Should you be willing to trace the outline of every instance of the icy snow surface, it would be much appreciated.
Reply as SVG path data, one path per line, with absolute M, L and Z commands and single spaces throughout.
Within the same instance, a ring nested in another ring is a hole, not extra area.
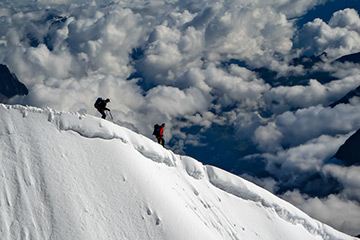
M 236 239 L 253 240 L 257 239 L 270 240 L 355 239 L 313 219 L 298 209 L 263 189 L 241 178 L 211 166 L 205 166 L 191 157 L 177 155 L 161 146 L 150 139 L 107 121 L 93 116 L 31 107 L 0 105 L 0 175 L 1 179 L 0 192 L 0 239 L 48 239 L 69 240 L 82 239 L 86 240 L 121 239 L 207 240 Z

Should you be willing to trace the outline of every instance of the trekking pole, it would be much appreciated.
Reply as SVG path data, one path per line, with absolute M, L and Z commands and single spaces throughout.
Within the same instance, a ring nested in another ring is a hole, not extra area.
M 110 110 L 109 109 L 109 114 L 111 118 L 112 121 L 113 119 L 113 117 Z

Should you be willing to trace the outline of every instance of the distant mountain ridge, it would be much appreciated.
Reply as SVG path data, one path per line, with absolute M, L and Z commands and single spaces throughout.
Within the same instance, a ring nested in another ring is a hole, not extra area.
M 360 52 L 356 53 L 354 53 L 352 54 L 346 55 L 335 60 L 336 61 L 344 63 L 347 62 L 356 63 L 360 63 Z
M 346 140 L 344 144 L 339 148 L 335 155 L 335 157 L 343 162 L 346 166 L 359 165 L 360 165 L 360 153 L 359 149 L 360 143 L 360 129 L 356 132 Z
M 26 86 L 18 80 L 18 78 L 12 73 L 10 71 L 6 65 L 0 64 L 0 102 L 4 102 L 8 99 L 16 95 L 26 95 L 28 94 L 28 90 Z
M 334 157 L 342 161 L 344 165 L 349 166 L 356 165 L 360 165 L 360 153 L 359 149 L 360 143 L 360 129 L 357 131 L 345 141 L 345 143 L 339 148 Z M 333 107 L 339 104 L 348 104 L 353 97 L 360 97 L 360 86 L 350 91 L 344 96 L 340 99 L 333 103 L 328 106 Z M 339 62 L 343 63 L 347 62 L 354 63 L 360 63 L 360 52 L 352 54 L 346 55 L 335 60 L 332 62 Z
M 334 107 L 339 104 L 345 104 L 349 103 L 351 98 L 356 97 L 360 97 L 360 86 L 356 88 L 357 89 L 352 90 L 349 92 L 343 97 L 337 101 L 329 105 L 330 107 Z

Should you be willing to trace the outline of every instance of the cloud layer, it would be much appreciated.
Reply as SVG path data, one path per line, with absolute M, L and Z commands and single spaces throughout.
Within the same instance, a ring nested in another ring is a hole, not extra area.
M 174 151 L 185 154 L 188 146 L 207 146 L 205 133 L 212 130 L 213 125 L 233 127 L 236 131 L 232 135 L 223 138 L 245 143 L 257 150 L 246 156 L 237 157 L 240 162 L 258 158 L 265 162 L 267 177 L 246 176 L 275 192 L 285 185 L 293 187 L 282 196 L 317 217 L 348 233 L 356 234 L 356 221 L 347 222 L 360 217 L 354 213 L 359 209 L 359 189 L 354 182 L 359 171 L 357 167 L 344 168 L 326 163 L 350 134 L 360 128 L 359 99 L 353 98 L 350 104 L 327 107 L 360 84 L 359 66 L 351 63 L 333 63 L 333 59 L 360 51 L 360 14 L 354 9 L 345 9 L 335 12 L 327 23 L 318 18 L 298 28 L 295 21 L 309 10 L 326 1 L 255 0 L 199 1 L 126 1 L 44 0 L 29 4 L 19 1 L 0 1 L 0 60 L 29 88 L 29 95 L 11 99 L 8 103 L 18 103 L 71 111 L 80 111 L 99 116 L 92 106 L 97 97 L 110 97 L 110 106 L 116 122 L 150 137 L 154 123 L 166 122 L 165 138 Z M 300 185 L 314 174 L 334 179 L 343 187 L 341 191 L 324 198 L 305 195 Z M 307 84 L 275 84 L 261 77 L 261 68 L 275 72 L 273 80 L 295 77 Z M 327 52 L 327 57 L 309 67 L 305 64 L 294 64 L 293 59 L 300 56 L 318 55 Z M 354 211 L 344 212 L 333 221 L 334 215 L 322 214 L 314 209 L 330 209 L 335 202 Z M 327 73 L 330 80 L 316 79 L 314 73 Z

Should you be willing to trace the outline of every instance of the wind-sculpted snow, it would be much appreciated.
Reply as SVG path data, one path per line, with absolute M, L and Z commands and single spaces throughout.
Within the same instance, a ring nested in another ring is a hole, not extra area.
M 295 224 L 300 224 L 311 233 L 321 236 L 324 239 L 338 239 L 338 237 L 333 234 L 331 228 L 329 231 L 328 227 L 312 219 L 307 215 L 301 211 L 293 207 L 288 203 L 276 197 L 272 194 L 259 187 L 254 184 L 222 170 L 212 166 L 207 166 L 207 171 L 210 182 L 215 186 L 227 192 L 245 200 L 256 202 L 267 208 L 271 208 L 279 216 L 286 221 Z
M 47 108 L 43 109 L 31 107 L 25 107 L 19 105 L 9 108 L 12 109 L 19 109 L 25 118 L 28 114 L 28 112 L 43 113 L 48 115 L 48 121 L 54 123 L 61 131 L 72 131 L 77 133 L 84 137 L 91 138 L 99 138 L 108 140 L 117 139 L 121 140 L 124 144 L 129 143 L 144 156 L 156 162 L 162 162 L 170 166 L 175 166 L 176 159 L 174 154 L 170 151 L 162 151 L 161 146 L 157 146 L 154 148 L 153 142 L 147 138 L 136 134 L 125 128 L 115 125 L 111 122 L 87 115 L 85 115 L 78 113 L 68 113 L 56 111 Z M 132 136 L 134 133 L 136 137 Z
M 0 176 L 2 180 L 0 187 L 0 238 L 5 240 L 20 239 L 24 240 L 37 239 L 87 239 L 91 240 L 106 239 L 164 239 L 182 240 L 186 239 L 213 240 L 225 239 L 270 240 L 286 239 L 299 240 L 347 240 L 354 239 L 331 228 L 311 218 L 293 206 L 263 189 L 234 175 L 211 166 L 205 166 L 191 157 L 177 155 L 150 139 L 108 121 L 88 115 L 15 105 L 0 105 Z
M 119 139 L 124 143 L 128 143 L 132 145 L 137 151 L 146 157 L 156 162 L 161 162 L 166 164 L 170 166 L 175 166 L 176 160 L 174 154 L 170 151 L 162 151 L 161 146 L 154 147 L 153 141 L 140 135 L 137 135 L 129 130 L 125 128 L 116 125 L 116 128 L 113 123 L 97 118 L 95 118 L 95 125 L 94 122 L 94 117 L 81 115 L 77 113 L 74 114 L 79 116 L 79 121 L 71 115 L 67 115 L 63 116 L 59 115 L 58 124 L 61 130 L 72 131 L 79 133 L 82 137 L 97 138 L 101 138 L 110 140 L 113 139 Z M 131 136 L 135 135 L 136 137 Z
M 204 166 L 198 161 L 190 157 L 184 156 L 180 156 L 180 159 L 184 166 L 184 168 L 188 174 L 196 179 L 201 179 L 204 177 L 205 173 Z

